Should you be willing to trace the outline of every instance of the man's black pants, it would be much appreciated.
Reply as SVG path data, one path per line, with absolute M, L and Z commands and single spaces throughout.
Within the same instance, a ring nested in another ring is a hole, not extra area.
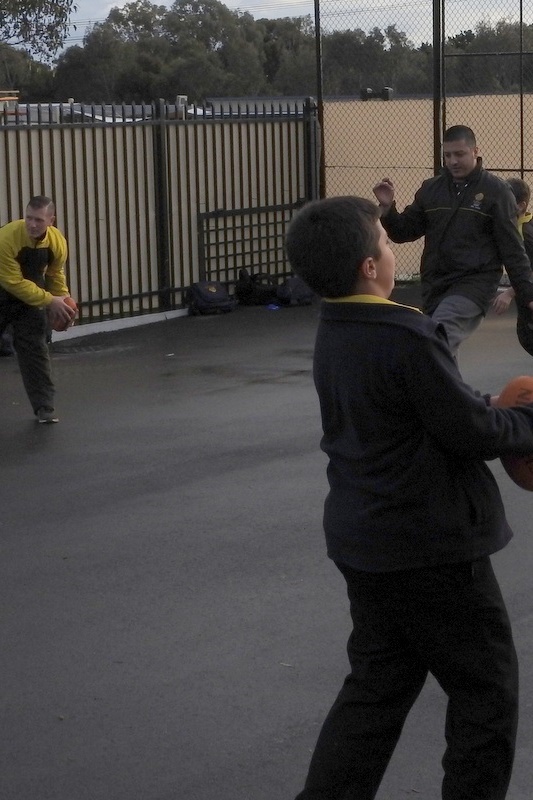
M 45 309 L 33 307 L 19 301 L 13 300 L 3 301 L 0 297 L 0 334 L 11 322 L 13 333 L 13 344 L 17 354 L 19 367 L 26 392 L 34 412 L 43 407 L 53 409 L 54 403 L 55 388 L 52 380 L 50 356 L 46 340 L 48 328 L 47 318 Z
M 296 800 L 374 800 L 408 713 L 431 671 L 449 698 L 445 727 L 447 747 L 443 760 L 442 800 L 504 800 L 509 783 L 514 755 L 518 713 L 518 667 L 508 615 L 489 558 L 478 561 L 391 573 L 363 573 L 338 564 L 346 579 L 354 628 L 347 645 L 351 670 L 321 730 L 304 789 Z

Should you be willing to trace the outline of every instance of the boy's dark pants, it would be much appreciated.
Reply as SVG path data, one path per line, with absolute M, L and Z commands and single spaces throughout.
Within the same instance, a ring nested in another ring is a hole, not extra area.
M 4 297 L 0 297 L 0 333 L 11 322 L 13 330 L 13 343 L 18 359 L 19 368 L 26 391 L 34 412 L 43 407 L 53 409 L 55 390 L 51 375 L 51 363 L 46 339 L 48 326 L 46 313 L 45 309 L 33 307 L 21 302 L 5 298 L 5 292 Z
M 338 564 L 347 582 L 354 628 L 347 646 L 352 670 L 321 729 L 304 790 L 296 800 L 373 800 L 403 727 L 406 717 L 424 684 L 429 670 L 434 675 L 449 698 L 445 729 L 447 746 L 443 761 L 442 800 L 504 800 L 513 763 L 518 711 L 518 667 L 508 616 L 489 558 L 478 561 L 392 573 L 363 573 Z

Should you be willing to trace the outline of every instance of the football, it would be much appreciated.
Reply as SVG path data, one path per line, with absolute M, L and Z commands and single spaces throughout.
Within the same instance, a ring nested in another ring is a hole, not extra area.
M 51 325 L 52 329 L 55 331 L 66 331 L 73 323 L 73 319 L 66 324 L 59 320 L 54 320 Z M 66 296 L 62 299 L 66 304 L 76 312 L 78 311 L 77 305 L 74 299 L 70 296 Z
M 498 407 L 505 408 L 533 403 L 533 376 L 518 376 L 510 381 L 501 392 L 496 403 Z M 527 456 L 509 455 L 502 456 L 500 460 L 505 470 L 509 476 L 517 485 L 526 490 L 533 491 L 533 453 Z

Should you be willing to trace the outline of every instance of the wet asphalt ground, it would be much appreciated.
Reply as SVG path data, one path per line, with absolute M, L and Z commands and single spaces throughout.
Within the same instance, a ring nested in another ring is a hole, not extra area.
M 0 800 L 291 800 L 302 787 L 314 739 L 348 668 L 344 645 L 351 627 L 342 579 L 326 556 L 320 519 L 327 483 L 311 364 L 318 306 L 293 309 L 242 308 L 219 318 L 179 318 L 146 326 L 54 342 L 53 355 L 60 425 L 45 426 L 34 423 L 14 359 L 0 358 L 1 456 L 0 509 L 1 650 Z M 531 800 L 533 777 L 533 495 L 513 485 L 498 462 L 492 462 L 516 537 L 493 561 L 512 617 L 521 667 L 521 717 L 516 765 L 508 800 Z M 431 678 L 411 714 L 377 800 L 439 800 L 445 697 Z M 532 372 L 531 359 L 516 342 L 512 312 L 501 318 L 490 317 L 461 350 L 461 368 L 466 380 L 478 390 L 495 393 L 513 376 Z

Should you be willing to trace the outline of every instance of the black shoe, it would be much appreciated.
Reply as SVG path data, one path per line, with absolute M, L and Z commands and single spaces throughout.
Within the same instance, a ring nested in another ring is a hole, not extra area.
M 56 414 L 54 410 L 46 407 L 42 407 L 35 412 L 37 419 L 38 423 L 48 424 L 53 423 L 58 423 L 59 419 Z

